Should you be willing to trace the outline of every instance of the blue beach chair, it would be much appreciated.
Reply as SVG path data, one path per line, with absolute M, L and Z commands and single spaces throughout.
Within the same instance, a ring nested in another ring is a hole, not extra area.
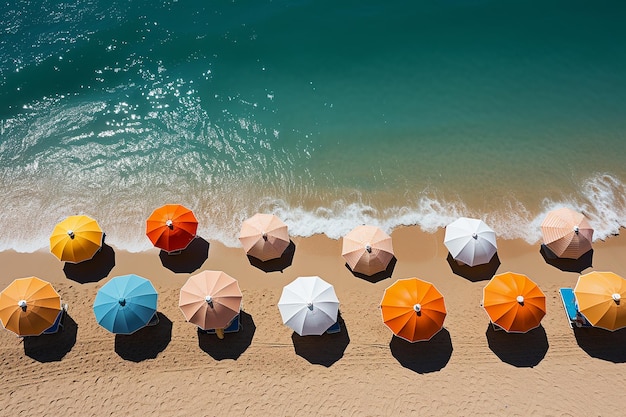
M 338 321 L 333 324 L 333 325 L 329 327 L 326 331 L 327 334 L 332 334 L 339 333 L 341 330 L 341 328 Z
M 66 314 L 67 314 L 68 305 L 66 304 L 62 304 L 62 308 L 58 314 L 56 319 L 52 326 L 45 330 L 42 334 L 53 334 L 58 332 L 63 329 Z
M 238 313 L 229 324 L 225 329 L 224 327 L 224 333 L 232 333 L 239 332 L 241 329 L 240 316 Z M 200 328 L 198 328 L 198 332 L 200 333 L 209 334 L 214 334 L 216 333 L 215 329 L 208 329 L 204 330 Z
M 559 291 L 564 308 L 569 322 L 570 328 L 579 327 L 593 327 L 587 320 L 578 310 L 576 303 L 575 295 L 573 289 L 569 288 L 560 288 Z

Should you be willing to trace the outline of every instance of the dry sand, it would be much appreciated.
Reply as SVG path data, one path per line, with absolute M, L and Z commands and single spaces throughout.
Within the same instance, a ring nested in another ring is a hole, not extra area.
M 294 238 L 295 250 L 292 264 L 281 272 L 265 272 L 250 264 L 243 252 L 210 241 L 207 259 L 197 258 L 207 246 L 203 239 L 194 242 L 196 252 L 186 258 L 164 258 L 169 269 L 193 268 L 223 270 L 239 280 L 244 296 L 243 330 L 220 341 L 214 336 L 199 337 L 194 326 L 186 322 L 177 306 L 179 289 L 190 274 L 186 272 L 175 273 L 164 266 L 156 250 L 132 255 L 106 246 L 90 266 L 66 268 L 49 253 L 22 254 L 11 252 L 0 253 L 2 289 L 16 278 L 35 275 L 52 282 L 69 306 L 69 317 L 63 333 L 22 340 L 6 330 L 0 331 L 0 393 L 1 415 L 44 415 L 285 416 L 386 416 L 481 415 L 622 416 L 626 407 L 626 333 L 590 329 L 572 331 L 567 323 L 557 290 L 562 286 L 574 286 L 578 275 L 547 264 L 536 245 L 500 240 L 498 272 L 513 271 L 530 275 L 546 293 L 548 311 L 541 327 L 523 336 L 490 331 L 488 318 L 480 306 L 484 278 L 459 276 L 452 271 L 443 242 L 443 231 L 427 235 L 414 226 L 396 230 L 392 235 L 397 261 L 391 277 L 372 282 L 353 276 L 341 257 L 341 243 L 322 236 Z M 444 329 L 429 342 L 409 344 L 395 338 L 382 323 L 378 306 L 384 289 L 396 279 L 414 276 L 433 282 L 444 295 L 448 311 Z M 97 291 L 111 276 L 134 273 L 150 278 L 159 291 L 160 324 L 128 336 L 114 336 L 97 325 L 91 309 Z M 319 337 L 298 337 L 282 324 L 276 304 L 283 286 L 301 275 L 318 275 L 334 285 L 341 303 L 342 333 Z M 593 266 L 584 270 L 611 270 L 625 277 L 626 238 L 616 237 L 594 244 Z

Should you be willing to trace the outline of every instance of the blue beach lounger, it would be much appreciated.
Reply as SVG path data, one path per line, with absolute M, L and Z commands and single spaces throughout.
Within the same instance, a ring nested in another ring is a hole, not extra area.
M 224 333 L 232 333 L 237 332 L 241 330 L 240 315 L 238 314 L 233 319 L 228 326 L 224 329 Z M 208 334 L 216 334 L 215 329 L 209 329 L 205 330 L 198 328 L 198 332 Z
M 569 288 L 560 288 L 559 291 L 563 304 L 568 320 L 569 324 L 572 329 L 576 326 L 577 327 L 593 327 L 586 319 L 578 310 L 574 293 L 573 289 Z
M 327 335 L 328 334 L 332 334 L 339 333 L 341 330 L 341 328 L 338 322 L 336 322 L 326 330 Z
M 44 331 L 43 334 L 53 334 L 63 329 L 64 320 L 67 313 L 68 306 L 67 304 L 63 304 L 61 309 L 57 316 L 57 317 L 53 325 Z

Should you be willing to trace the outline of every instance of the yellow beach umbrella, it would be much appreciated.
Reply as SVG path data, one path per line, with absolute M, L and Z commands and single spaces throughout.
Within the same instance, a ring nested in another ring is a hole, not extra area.
M 50 251 L 58 258 L 62 261 L 76 263 L 91 259 L 102 246 L 103 236 L 103 232 L 96 220 L 84 215 L 68 216 L 66 219 L 56 225 L 50 237 Z
M 580 276 L 574 290 L 575 297 L 577 302 L 579 311 L 594 327 L 598 327 L 613 331 L 621 328 L 626 327 L 626 279 L 612 272 L 593 272 Z M 620 301 L 623 297 L 624 301 Z
M 35 336 L 39 335 L 52 326 L 61 310 L 61 302 L 59 294 L 55 291 L 51 284 L 36 277 L 28 277 L 14 280 L 9 286 L 0 293 L 0 320 L 6 329 L 15 333 L 19 336 Z

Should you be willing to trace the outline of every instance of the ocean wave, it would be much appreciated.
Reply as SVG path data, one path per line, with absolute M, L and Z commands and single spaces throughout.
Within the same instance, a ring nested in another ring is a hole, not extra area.
M 579 194 L 556 200 L 544 199 L 540 207 L 529 208 L 519 201 L 512 201 L 488 212 L 479 212 L 460 201 L 448 201 L 424 194 L 411 206 L 377 208 L 370 204 L 337 200 L 330 205 L 311 209 L 292 205 L 281 199 L 265 197 L 252 203 L 244 198 L 216 207 L 220 198 L 213 199 L 210 203 L 193 198 L 181 198 L 181 202 L 194 210 L 199 220 L 198 234 L 207 240 L 218 241 L 230 247 L 239 247 L 238 236 L 241 221 L 258 211 L 276 214 L 286 223 L 292 236 L 308 237 L 317 234 L 324 234 L 334 239 L 339 239 L 357 225 L 364 224 L 376 225 L 389 233 L 398 227 L 416 225 L 426 232 L 435 232 L 460 216 L 480 217 L 494 229 L 500 239 L 522 239 L 530 244 L 535 244 L 541 240 L 540 224 L 548 211 L 564 206 L 585 213 L 595 231 L 593 240 L 602 240 L 619 233 L 620 228 L 626 226 L 626 195 L 624 183 L 613 175 L 602 173 L 589 178 L 582 183 Z M 107 235 L 107 243 L 117 248 L 133 252 L 146 251 L 152 247 L 145 235 L 145 219 L 154 207 L 152 201 L 114 202 L 94 195 L 91 204 L 87 198 L 47 201 L 32 190 L 22 189 L 25 198 L 8 201 L 0 218 L 0 250 L 15 250 L 19 252 L 31 252 L 47 248 L 49 234 L 57 222 L 67 215 L 82 213 L 97 218 Z

